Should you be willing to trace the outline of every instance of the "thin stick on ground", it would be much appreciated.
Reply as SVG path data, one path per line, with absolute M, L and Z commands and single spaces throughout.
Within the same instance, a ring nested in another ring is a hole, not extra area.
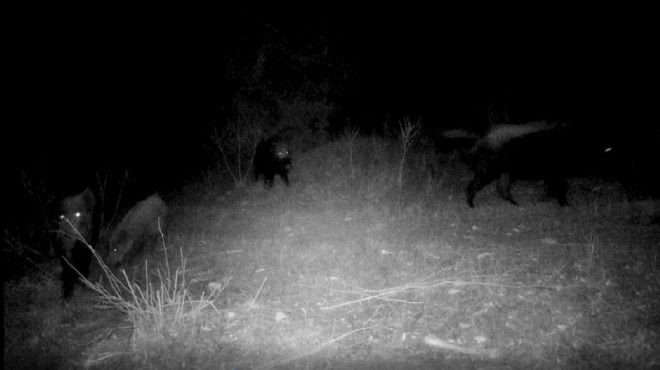
M 319 351 L 328 345 L 339 341 L 347 337 L 362 331 L 370 330 L 376 328 L 376 326 L 371 326 L 369 327 L 365 327 L 359 328 L 343 334 L 338 337 L 329 340 L 312 347 L 310 347 L 303 349 L 269 362 L 260 365 L 255 368 L 255 370 L 262 369 L 270 369 L 276 366 L 281 366 L 296 360 L 313 354 Z
M 264 278 L 261 285 L 252 302 L 253 307 L 255 304 L 256 306 L 256 300 L 258 297 L 264 285 L 266 280 L 267 280 L 267 277 L 264 277 Z

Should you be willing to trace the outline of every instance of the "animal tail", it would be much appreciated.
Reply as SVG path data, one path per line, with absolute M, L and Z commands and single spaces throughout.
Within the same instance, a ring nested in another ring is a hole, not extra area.
M 485 137 L 482 138 L 482 143 L 492 148 L 499 148 L 511 140 L 517 138 L 530 134 L 552 129 L 555 127 L 543 119 L 543 121 L 536 121 L 520 125 L 506 124 L 502 124 L 494 126 L 489 130 Z

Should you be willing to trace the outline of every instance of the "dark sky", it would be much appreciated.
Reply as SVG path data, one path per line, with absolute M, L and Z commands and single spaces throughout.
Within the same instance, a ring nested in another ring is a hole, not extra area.
M 87 152 L 91 167 L 98 158 L 119 158 L 143 167 L 156 162 L 155 171 L 162 171 L 166 163 L 185 163 L 187 157 L 204 145 L 204 133 L 213 122 L 223 121 L 219 107 L 227 104 L 233 88 L 224 77 L 223 54 L 264 30 L 265 23 L 287 37 L 321 34 L 332 45 L 331 49 L 352 67 L 351 92 L 343 97 L 341 109 L 348 118 L 375 121 L 408 116 L 448 127 L 472 125 L 481 118 L 488 103 L 506 105 L 514 119 L 567 118 L 594 125 L 613 124 L 623 120 L 640 121 L 636 116 L 657 101 L 656 51 L 658 42 L 642 17 L 612 13 L 600 18 L 591 13 L 560 17 L 533 16 L 526 20 L 484 16 L 480 18 L 435 10 L 432 14 L 422 11 L 378 15 L 367 12 L 339 17 L 317 15 L 285 17 L 234 13 L 192 21 L 168 17 L 163 19 L 111 17 L 104 18 L 31 20 L 9 34 L 12 84 L 10 105 L 18 111 L 9 124 L 19 137 L 8 145 L 21 160 L 37 156 L 75 158 Z

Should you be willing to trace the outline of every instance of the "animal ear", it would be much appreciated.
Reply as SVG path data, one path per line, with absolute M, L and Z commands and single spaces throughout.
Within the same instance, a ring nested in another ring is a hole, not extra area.
M 83 191 L 82 196 L 85 202 L 85 204 L 90 205 L 92 209 L 95 205 L 95 201 L 96 201 L 93 191 L 88 187 Z

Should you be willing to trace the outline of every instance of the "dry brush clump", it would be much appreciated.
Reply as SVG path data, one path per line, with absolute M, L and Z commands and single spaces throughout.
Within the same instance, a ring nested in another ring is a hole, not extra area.
M 252 178 L 253 164 L 258 144 L 263 135 L 263 130 L 257 121 L 243 118 L 239 119 L 229 120 L 219 131 L 216 127 L 212 136 L 212 143 L 216 152 L 219 157 L 217 171 L 224 174 L 228 174 L 231 178 L 235 186 L 240 187 L 245 185 Z
M 407 185 L 412 181 L 416 181 L 418 176 L 413 177 L 417 164 L 417 157 L 411 157 L 415 145 L 414 136 L 417 125 L 402 126 L 402 135 L 401 142 L 373 136 L 360 136 L 358 129 L 347 130 L 338 139 L 321 145 L 302 154 L 296 159 L 293 176 L 300 179 L 308 186 L 318 186 L 345 194 L 357 194 L 366 199 L 388 199 L 394 196 L 400 197 L 401 193 L 406 192 Z
M 95 307 L 102 310 L 118 311 L 124 314 L 132 329 L 130 352 L 135 356 L 146 358 L 148 351 L 165 349 L 167 343 L 192 340 L 190 328 L 207 321 L 209 312 L 218 312 L 213 302 L 222 292 L 224 286 L 214 285 L 212 289 L 197 294 L 190 291 L 190 283 L 187 279 L 186 259 L 181 250 L 180 265 L 175 268 L 171 266 L 164 241 L 164 236 L 161 231 L 162 248 L 165 254 L 164 262 L 150 270 L 148 261 L 144 260 L 144 276 L 129 275 L 124 268 L 118 272 L 111 270 L 92 246 L 85 242 L 102 270 L 100 281 L 92 282 L 81 275 L 80 279 L 96 296 Z M 91 359 L 92 363 L 97 364 L 122 353 L 95 353 L 95 359 Z

